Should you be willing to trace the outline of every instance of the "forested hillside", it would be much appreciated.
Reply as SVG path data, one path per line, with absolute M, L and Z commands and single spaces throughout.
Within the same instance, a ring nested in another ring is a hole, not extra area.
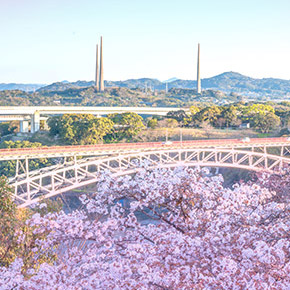
M 201 84 L 203 89 L 209 89 L 221 91 L 228 94 L 233 93 L 237 93 L 244 96 L 260 99 L 266 98 L 271 99 L 290 97 L 290 80 L 286 80 L 271 78 L 263 78 L 261 79 L 253 78 L 234 72 L 226 72 L 216 76 L 202 79 Z M 116 87 L 125 88 L 158 91 L 166 89 L 166 82 L 167 82 L 168 89 L 196 89 L 196 80 L 183 80 L 174 78 L 171 80 L 163 82 L 157 79 L 147 78 L 142 78 L 140 79 L 130 79 L 123 81 L 105 81 L 105 87 Z M 75 90 L 83 88 L 87 88 L 94 85 L 94 81 L 82 81 L 70 82 L 65 81 L 61 82 L 57 82 L 46 86 L 42 85 L 7 84 L 0 84 L 0 90 L 14 90 L 33 91 L 38 89 L 38 92 L 42 94 L 48 92 L 61 92 L 71 89 Z

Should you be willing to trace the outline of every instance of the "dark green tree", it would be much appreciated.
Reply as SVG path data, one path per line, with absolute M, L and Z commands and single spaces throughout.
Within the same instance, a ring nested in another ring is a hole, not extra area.
M 216 126 L 218 125 L 217 122 L 218 119 L 221 115 L 221 109 L 217 106 L 211 106 L 203 109 L 195 115 L 196 117 L 195 119 L 201 123 L 204 122 L 209 122 L 212 126 Z
M 270 133 L 268 132 L 276 128 L 280 125 L 280 118 L 277 116 L 272 112 L 268 112 L 264 115 L 265 114 L 257 114 L 252 117 L 253 126 L 258 130 L 263 133 Z
M 133 112 L 125 112 L 127 113 L 117 114 L 119 113 L 113 114 L 109 114 L 108 117 L 110 119 L 115 123 L 115 134 L 118 138 L 119 139 L 125 138 L 130 139 L 138 134 L 141 130 L 145 128 L 143 124 L 143 118 L 139 115 Z
M 156 128 L 158 124 L 158 120 L 154 118 L 153 118 L 149 120 L 148 119 L 147 126 L 148 128 L 155 129 Z
M 264 104 L 252 104 L 248 106 L 245 106 L 243 111 L 244 115 L 244 118 L 249 120 L 251 124 L 252 127 L 263 133 L 267 133 L 280 125 L 280 118 L 276 115 L 275 114 L 275 110 L 272 105 Z
M 180 123 L 184 121 L 184 119 L 188 117 L 184 110 L 179 110 L 177 111 L 169 111 L 166 116 L 166 117 L 171 118 L 176 120 Z
M 198 124 L 195 123 L 200 123 L 197 121 L 197 117 L 196 117 L 200 110 L 201 109 L 197 106 L 194 105 L 190 107 L 190 114 L 185 117 L 183 121 L 183 125 L 186 127 L 194 127 Z
M 75 145 L 80 144 L 96 144 L 102 142 L 105 135 L 109 134 L 112 132 L 114 124 L 110 119 L 102 117 L 103 118 L 98 118 L 91 114 L 65 114 L 60 117 L 53 117 L 49 119 L 48 125 L 50 128 L 50 134 L 53 136 L 57 135 L 64 140 L 67 144 L 71 144 Z
M 52 116 L 54 117 L 50 117 L 47 121 L 47 124 L 49 128 L 50 135 L 52 136 L 56 136 L 60 134 L 61 122 L 60 124 L 61 120 L 61 116 Z
M 17 128 L 17 127 L 12 124 L 7 122 L 8 123 L 4 122 L 6 123 L 0 123 L 0 137 L 3 136 L 8 135 L 14 133 Z
M 7 266 L 10 262 L 14 260 L 15 256 L 15 252 L 12 250 L 16 248 L 14 236 L 14 232 L 17 219 L 16 218 L 16 211 L 17 209 L 15 204 L 12 199 L 12 190 L 8 185 L 7 180 L 3 175 L 0 178 L 0 236 L 0 266 Z
M 49 212 L 61 210 L 56 202 L 52 201 L 47 202 L 48 205 L 43 209 L 37 209 L 33 211 L 29 209 L 18 209 L 12 198 L 12 190 L 8 185 L 7 179 L 3 175 L 0 179 L 0 266 L 7 266 L 17 258 L 15 257 L 22 258 L 24 265 L 22 269 L 24 273 L 29 268 L 37 269 L 42 262 L 53 263 L 56 257 L 55 249 L 49 249 L 45 252 L 38 249 L 38 242 L 46 238 L 47 233 L 37 234 L 33 232 L 35 228 L 30 226 L 27 221 L 35 211 L 43 215 Z
M 235 107 L 235 106 L 232 105 L 229 107 L 223 109 L 221 114 L 225 121 L 225 126 L 227 127 L 235 125 L 237 121 L 238 117 L 238 111 Z
M 2 149 L 23 148 L 35 148 L 43 146 L 41 145 L 43 144 L 37 142 L 21 141 L 5 141 L 0 144 L 0 148 Z M 3 175 L 7 177 L 11 177 L 11 176 L 15 175 L 16 165 L 16 161 L 12 160 L 8 160 L 10 161 L 0 161 L 0 176 Z M 52 161 L 45 158 L 41 158 L 37 159 L 33 159 L 29 160 L 29 169 L 32 170 L 38 169 L 47 166 L 52 165 Z

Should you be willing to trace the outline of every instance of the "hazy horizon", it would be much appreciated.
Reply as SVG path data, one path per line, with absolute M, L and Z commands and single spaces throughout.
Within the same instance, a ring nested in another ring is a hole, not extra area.
M 235 1 L 223 0 L 217 2 L 213 0 L 197 1 L 193 0 L 165 1 L 102 0 L 62 1 L 53 0 L 46 2 L 31 0 L 2 0 L 0 5 L 1 9 L 0 29 L 2 44 L 0 48 L 1 59 L 0 74 L 0 83 L 37 83 L 46 84 L 64 80 L 72 82 L 79 80 L 93 80 L 95 72 L 95 48 L 102 34 L 104 42 L 104 79 L 114 81 L 146 77 L 165 80 L 175 77 L 179 79 L 196 80 L 197 44 L 201 43 L 201 78 L 208 78 L 230 70 L 255 78 L 276 78 L 290 80 L 290 56 L 290 40 L 287 36 L 290 26 L 290 2 L 286 0 L 278 0 L 274 3 L 269 0 L 239 0 Z

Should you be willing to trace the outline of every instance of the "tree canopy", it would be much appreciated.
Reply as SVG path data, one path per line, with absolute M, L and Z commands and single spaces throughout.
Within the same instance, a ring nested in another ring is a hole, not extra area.
M 53 248 L 49 248 L 45 250 L 38 247 L 38 242 L 46 238 L 46 233 L 38 234 L 34 233 L 34 227 L 28 226 L 27 221 L 32 217 L 33 211 L 28 209 L 18 209 L 12 198 L 12 189 L 8 186 L 8 182 L 6 178 L 2 176 L 0 179 L 0 253 L 0 267 L 10 266 L 17 258 L 22 258 L 22 263 L 21 272 L 27 276 L 26 270 L 33 271 L 39 267 L 41 263 L 48 262 L 53 262 L 56 257 L 55 252 Z M 37 210 L 38 213 L 42 215 L 46 214 L 50 211 L 59 211 L 61 204 L 60 202 L 47 201 L 47 204 L 41 206 Z M 0 281 L 0 289 L 3 289 L 2 285 Z
M 118 113 L 114 114 L 110 114 L 109 113 L 108 118 L 114 122 L 115 126 L 115 134 L 119 139 L 126 138 L 130 139 L 138 134 L 141 130 L 145 128 L 143 124 L 143 118 L 139 115 L 133 112 L 125 112 L 127 113 L 118 114 Z
M 5 123 L 0 123 L 0 137 L 14 133 L 17 128 L 18 127 L 12 124 L 14 123 L 3 122 Z
M 223 180 L 221 176 L 210 176 L 207 170 L 183 168 L 169 169 L 149 169 L 150 164 L 143 164 L 142 170 L 131 176 L 115 178 L 105 174 L 100 177 L 97 192 L 91 196 L 82 195 L 81 200 L 86 209 L 68 214 L 63 212 L 44 215 L 34 214 L 27 224 L 34 228 L 34 234 L 41 235 L 46 232 L 46 239 L 36 242 L 43 251 L 54 247 L 58 257 L 54 263 L 42 263 L 38 270 L 23 273 L 23 259 L 18 258 L 9 266 L 0 268 L 0 288 L 4 290 L 17 289 L 204 289 L 290 289 L 290 256 L 289 189 L 284 197 L 278 194 L 265 181 L 272 175 L 258 175 L 261 184 L 237 184 L 232 189 L 223 187 Z
M 51 135 L 57 135 L 61 138 L 68 144 L 93 144 L 102 143 L 104 136 L 111 133 L 113 128 L 114 123 L 109 119 L 104 117 L 100 118 L 96 117 L 91 114 L 63 114 L 65 115 L 50 118 L 48 121 L 49 126 Z
M 0 144 L 0 148 L 6 149 L 13 148 L 35 148 L 40 147 L 43 145 L 42 144 L 38 142 L 22 141 L 5 141 L 1 143 Z M 1 161 L 0 164 L 0 176 L 3 175 L 7 177 L 10 177 L 15 175 L 16 165 L 16 161 L 14 160 L 10 160 L 8 161 Z M 46 158 L 40 158 L 38 159 L 30 159 L 29 162 L 29 169 L 32 170 L 41 168 L 52 164 L 51 161 Z

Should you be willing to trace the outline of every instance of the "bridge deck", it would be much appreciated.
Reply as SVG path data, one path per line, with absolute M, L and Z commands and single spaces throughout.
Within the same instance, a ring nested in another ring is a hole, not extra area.
M 37 112 L 41 114 L 54 114 L 77 113 L 81 113 L 88 114 L 88 113 L 104 115 L 111 113 L 115 113 L 134 112 L 140 114 L 151 114 L 166 115 L 170 111 L 174 111 L 183 110 L 189 113 L 189 108 L 165 107 L 113 107 L 91 106 L 0 106 L 0 115 L 22 115 L 33 114 Z
M 134 174 L 143 168 L 143 164 L 152 168 L 169 168 L 178 166 L 225 167 L 256 171 L 279 172 L 285 166 L 290 164 L 290 141 L 286 138 L 263 138 L 247 140 L 233 139 L 178 141 L 165 143 L 161 142 L 108 144 L 77 146 L 60 146 L 33 148 L 7 149 L 0 150 L 0 160 L 15 160 L 15 176 L 8 179 L 9 183 L 14 189 L 14 198 L 19 207 L 25 207 L 46 198 L 98 182 L 101 174 L 105 171 L 115 176 Z M 30 171 L 29 158 L 60 157 L 56 164 Z M 73 158 L 60 158 L 67 156 L 76 156 Z M 75 158 L 80 156 L 85 158 Z
M 72 156 L 81 156 L 98 155 L 119 153 L 126 152 L 147 151 L 159 149 L 178 148 L 240 148 L 263 147 L 273 147 L 290 146 L 290 140 L 284 137 L 282 138 L 254 138 L 247 142 L 245 142 L 240 139 L 223 139 L 203 140 L 181 141 L 174 141 L 169 144 L 162 142 L 125 143 L 104 144 L 92 145 L 62 146 L 57 146 L 33 148 L 24 148 L 2 149 L 0 151 L 0 160 L 13 160 L 29 158 L 57 157 Z

